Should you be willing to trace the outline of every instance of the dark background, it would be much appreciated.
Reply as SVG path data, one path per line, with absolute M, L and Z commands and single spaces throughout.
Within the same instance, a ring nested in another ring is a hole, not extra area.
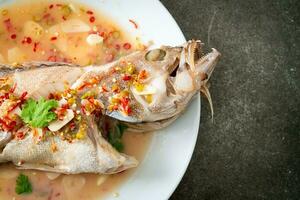
M 222 53 L 222 57 L 211 79 L 211 91 L 215 110 L 214 123 L 211 122 L 209 106 L 203 97 L 200 131 L 196 147 L 191 162 L 183 179 L 172 196 L 171 200 L 203 199 L 300 199 L 300 72 L 300 0 L 275 0 L 271 1 L 257 0 L 215 0 L 187 0 L 183 1 L 161 0 L 161 1 L 177 21 L 187 39 L 197 38 L 202 40 L 205 44 L 206 49 L 214 47 Z

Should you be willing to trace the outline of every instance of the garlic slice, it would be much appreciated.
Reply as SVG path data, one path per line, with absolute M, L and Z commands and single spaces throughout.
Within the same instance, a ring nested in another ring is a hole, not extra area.
M 48 127 L 50 131 L 57 131 L 67 124 L 69 122 L 74 118 L 74 114 L 73 110 L 69 109 L 67 109 L 66 112 L 67 112 L 63 120 L 56 120 L 50 123 Z
M 86 40 L 89 45 L 94 46 L 103 42 L 103 37 L 102 37 L 97 34 L 91 34 L 87 36 Z
M 68 33 L 72 33 L 87 32 L 91 30 L 91 27 L 86 23 L 81 20 L 77 19 L 72 19 L 65 21 L 60 24 L 63 32 Z

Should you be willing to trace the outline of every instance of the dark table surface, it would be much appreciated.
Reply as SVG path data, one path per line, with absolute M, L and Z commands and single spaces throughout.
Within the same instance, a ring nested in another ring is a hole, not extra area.
M 196 147 L 191 162 L 183 179 L 172 196 L 171 200 L 201 199 L 300 199 L 300 72 L 300 0 L 294 0 L 189 0 L 181 1 L 167 0 L 161 1 L 177 21 L 187 39 L 200 38 L 205 44 L 206 50 L 214 47 L 222 53 L 222 57 L 211 79 L 211 91 L 215 109 L 214 124 L 211 121 L 208 103 L 203 98 L 200 131 Z

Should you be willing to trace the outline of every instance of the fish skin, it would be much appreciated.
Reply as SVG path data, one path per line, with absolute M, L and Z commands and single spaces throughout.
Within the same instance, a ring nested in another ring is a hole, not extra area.
M 46 98 L 49 94 L 58 91 L 64 91 L 65 82 L 71 84 L 79 78 L 83 72 L 83 68 L 76 65 L 69 64 L 65 63 L 45 62 L 29 62 L 15 67 L 7 65 L 0 65 L 0 77 L 10 77 L 16 86 L 15 94 L 21 95 L 26 90 L 28 97 L 38 99 L 42 97 Z
M 164 59 L 159 61 L 150 61 L 145 59 L 147 54 L 152 50 L 146 50 L 133 53 L 114 62 L 101 66 L 95 66 L 81 67 L 76 65 L 61 63 L 42 62 L 28 63 L 23 66 L 17 67 L 13 67 L 5 65 L 0 65 L 0 77 L 10 77 L 16 84 L 16 93 L 20 95 L 26 90 L 28 93 L 28 97 L 36 98 L 45 97 L 52 92 L 63 91 L 66 80 L 74 89 L 94 76 L 101 77 L 101 81 L 98 83 L 97 87 L 104 83 L 111 83 L 113 78 L 108 71 L 124 61 L 132 63 L 136 66 L 138 71 L 145 69 L 150 72 L 150 77 L 149 82 L 155 80 L 154 84 L 158 84 L 160 92 L 155 98 L 154 103 L 148 105 L 137 96 L 132 94 L 132 88 L 128 88 L 131 92 L 131 98 L 135 106 L 132 115 L 126 116 L 117 111 L 112 112 L 107 109 L 109 100 L 110 93 L 97 97 L 102 101 L 105 106 L 104 112 L 106 115 L 127 123 L 130 129 L 137 132 L 144 131 L 146 126 L 148 131 L 160 129 L 168 125 L 176 119 L 184 110 L 194 95 L 204 88 L 206 88 L 206 84 L 221 54 L 214 50 L 210 53 L 197 59 L 196 52 L 201 52 L 201 42 L 192 40 L 180 47 L 173 47 L 163 46 L 159 48 L 166 52 Z M 54 172 L 70 174 L 87 172 L 94 173 L 116 173 L 137 165 L 137 161 L 131 157 L 118 152 L 103 138 L 96 125 L 95 119 L 87 117 L 88 125 L 87 137 L 81 141 L 77 139 L 71 144 L 56 137 L 54 137 L 36 144 L 30 133 L 24 139 L 19 141 L 0 138 L 0 144 L 4 146 L 3 150 L 0 154 L 0 162 L 6 162 L 11 161 L 20 168 L 29 169 L 35 169 Z M 56 143 L 58 151 L 53 153 L 50 147 L 51 139 Z M 20 165 L 20 161 L 24 161 L 24 164 Z M 83 149 L 77 153 L 78 149 Z M 67 158 L 71 155 L 70 159 Z
M 68 174 L 89 173 L 110 174 L 119 172 L 137 166 L 138 162 L 135 158 L 126 155 L 118 152 L 102 137 L 94 121 L 91 116 L 88 123 L 88 134 L 85 139 L 75 140 L 71 143 L 65 140 L 63 140 L 58 136 L 54 136 L 44 141 L 36 142 L 33 134 L 28 133 L 28 136 L 21 140 L 14 139 L 7 142 L 4 148 L 0 154 L 0 162 L 12 162 L 20 169 L 34 169 L 44 171 Z M 51 148 L 52 144 L 56 144 L 57 150 L 53 151 Z

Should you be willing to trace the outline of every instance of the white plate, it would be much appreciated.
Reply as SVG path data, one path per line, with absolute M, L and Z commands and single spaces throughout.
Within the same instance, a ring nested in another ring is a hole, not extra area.
M 200 97 L 198 94 L 186 111 L 177 121 L 167 128 L 155 133 L 149 149 L 144 159 L 130 178 L 117 189 L 120 195 L 117 200 L 164 200 L 169 198 L 176 188 L 185 172 L 191 158 L 197 138 L 200 119 Z M 155 46 L 166 45 L 179 45 L 185 42 L 184 36 L 177 24 L 170 14 L 158 0 L 78 0 L 102 12 L 111 17 L 126 30 L 131 34 L 138 36 L 145 42 L 153 39 Z M 133 25 L 127 20 L 132 19 L 140 25 L 137 30 L 133 28 Z M 108 200 L 116 200 L 112 195 L 105 198 Z

